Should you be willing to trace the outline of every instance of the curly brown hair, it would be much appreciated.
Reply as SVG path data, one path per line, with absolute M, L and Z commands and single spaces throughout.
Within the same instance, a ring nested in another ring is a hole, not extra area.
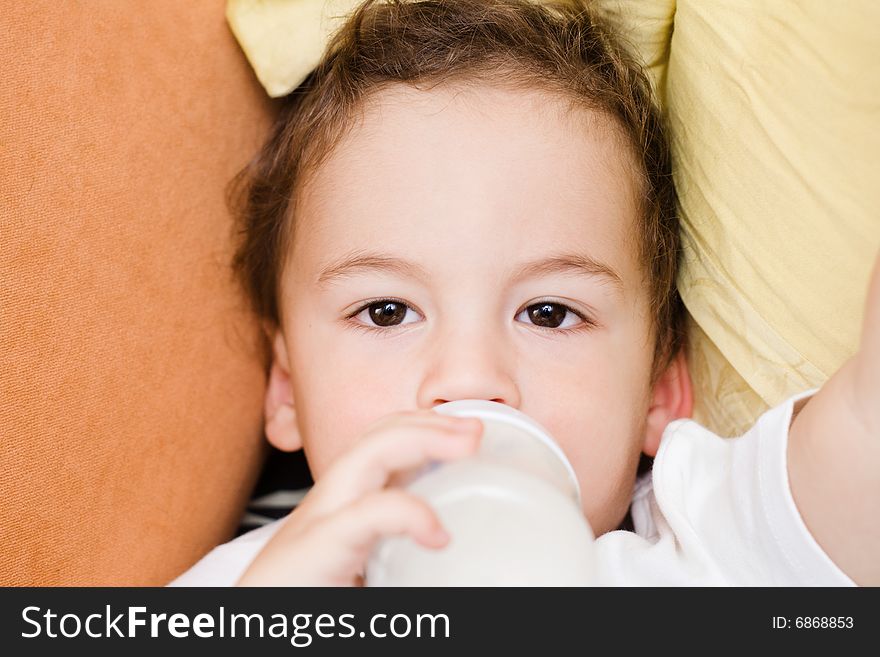
M 641 189 L 641 217 L 638 240 L 640 260 L 648 289 L 655 328 L 654 375 L 655 379 L 683 345 L 683 308 L 676 286 L 680 246 L 675 192 L 670 171 L 670 154 L 659 110 L 644 70 L 611 35 L 583 0 L 537 4 L 528 0 L 368 0 L 359 6 L 335 35 L 318 67 L 284 101 L 269 139 L 259 154 L 233 181 L 232 198 L 239 223 L 240 241 L 232 264 L 258 316 L 269 326 L 279 326 L 279 284 L 295 231 L 296 198 L 310 172 L 314 172 L 339 142 L 367 96 L 391 84 L 407 84 L 424 88 L 451 81 L 484 83 L 550 91 L 574 104 L 610 117 L 632 150 Z

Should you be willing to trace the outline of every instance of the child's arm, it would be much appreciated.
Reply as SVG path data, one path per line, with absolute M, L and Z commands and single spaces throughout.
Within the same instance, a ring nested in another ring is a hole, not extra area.
M 426 502 L 401 489 L 386 489 L 387 485 L 396 472 L 417 468 L 431 460 L 449 460 L 473 454 L 477 447 L 482 425 L 477 419 L 449 417 L 428 410 L 389 415 L 370 427 L 348 452 L 339 458 L 315 484 L 302 503 L 284 522 L 237 582 L 237 586 L 350 586 L 360 584 L 365 565 L 375 543 L 385 535 L 406 534 L 425 547 L 441 548 L 449 541 L 434 512 Z
M 843 366 L 802 409 L 791 426 L 788 453 L 788 467 L 793 497 L 809 530 L 830 558 L 859 585 L 880 585 L 880 257 L 878 257 L 870 284 L 860 348 L 856 355 Z

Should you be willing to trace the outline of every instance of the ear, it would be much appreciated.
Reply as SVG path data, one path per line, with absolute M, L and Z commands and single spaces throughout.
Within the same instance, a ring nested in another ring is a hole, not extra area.
M 294 451 L 302 447 L 302 442 L 296 419 L 290 379 L 290 364 L 282 332 L 276 329 L 273 341 L 273 357 L 265 399 L 265 432 L 269 443 L 281 451 Z
M 693 410 L 693 400 L 692 387 L 683 348 L 675 357 L 654 385 L 652 392 L 652 401 L 647 416 L 645 440 L 642 451 L 649 456 L 656 456 L 662 435 L 669 422 L 678 418 L 690 417 Z

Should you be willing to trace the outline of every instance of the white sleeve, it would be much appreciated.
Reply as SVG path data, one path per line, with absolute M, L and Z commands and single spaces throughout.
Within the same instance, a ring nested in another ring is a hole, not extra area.
M 761 416 L 749 432 L 739 438 L 723 439 L 690 420 L 676 420 L 666 429 L 653 469 L 653 494 L 642 500 L 642 512 L 649 515 L 650 536 L 618 531 L 601 536 L 596 543 L 601 584 L 650 585 L 852 586 L 852 580 L 835 565 L 810 534 L 797 509 L 790 490 L 786 455 L 793 404 L 815 392 L 811 391 L 792 398 Z
M 238 580 L 263 547 L 280 527 L 285 518 L 290 516 L 286 517 L 246 533 L 224 544 L 217 546 L 193 566 L 166 586 L 172 587 L 222 587 L 233 586 Z

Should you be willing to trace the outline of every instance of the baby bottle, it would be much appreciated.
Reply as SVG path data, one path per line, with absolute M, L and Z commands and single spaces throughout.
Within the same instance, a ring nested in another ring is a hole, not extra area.
M 379 542 L 366 567 L 367 586 L 585 586 L 592 582 L 594 536 L 582 512 L 579 485 L 572 467 L 548 432 L 526 415 L 504 404 L 481 400 L 462 400 L 444 403 L 433 410 L 442 414 L 480 418 L 485 429 L 476 455 L 451 462 L 434 463 L 414 475 L 405 488 L 429 502 L 452 540 L 442 549 L 423 548 L 408 537 L 389 537 Z

